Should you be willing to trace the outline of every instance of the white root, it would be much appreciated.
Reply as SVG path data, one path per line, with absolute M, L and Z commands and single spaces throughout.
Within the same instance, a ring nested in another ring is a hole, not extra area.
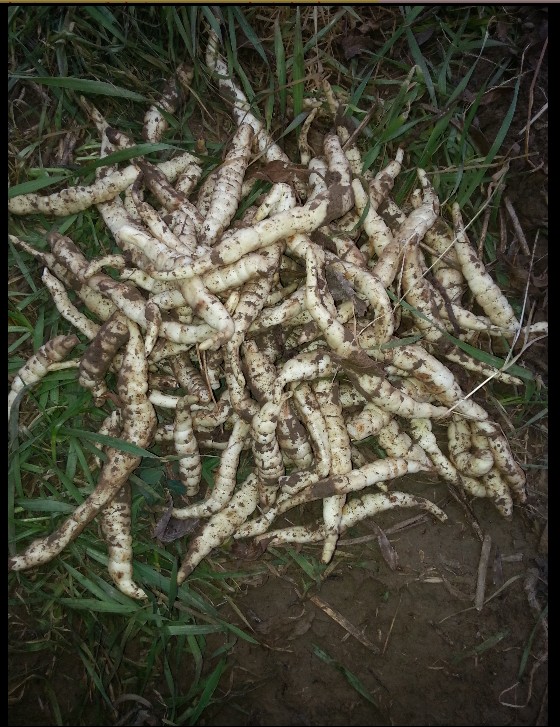
M 294 403 L 300 418 L 306 428 L 313 452 L 314 460 L 314 469 L 313 473 L 300 472 L 301 482 L 297 486 L 297 490 L 301 489 L 303 481 L 310 482 L 306 478 L 306 474 L 312 474 L 315 479 L 325 478 L 331 470 L 332 463 L 331 456 L 331 448 L 325 418 L 317 401 L 313 389 L 309 383 L 303 382 L 294 382 L 288 385 L 293 396 Z M 294 489 L 291 476 L 288 480 L 293 493 Z
M 522 468 L 515 462 L 509 445 L 505 436 L 501 433 L 496 425 L 490 422 L 478 422 L 475 426 L 476 431 L 484 433 L 486 441 L 492 453 L 495 465 L 508 484 L 513 493 L 514 499 L 521 504 L 526 503 L 527 495 L 525 487 L 526 477 Z
M 129 337 L 128 320 L 119 312 L 115 312 L 112 317 L 102 324 L 80 360 L 78 382 L 85 388 L 90 390 L 96 404 L 101 404 L 108 389 L 104 379 L 118 350 L 125 345 Z
M 487 448 L 479 449 L 473 441 L 473 431 L 468 421 L 454 414 L 448 426 L 448 437 L 449 457 L 460 472 L 471 477 L 479 477 L 489 472 L 494 467 L 494 458 L 491 451 Z
M 8 570 L 24 570 L 49 562 L 80 534 L 83 530 L 115 496 L 138 465 L 141 458 L 120 450 L 108 448 L 106 461 L 101 471 L 97 485 L 94 491 L 54 533 L 34 541 L 21 553 L 8 559 Z M 122 439 L 144 449 L 150 445 L 157 423 L 155 412 L 146 395 L 148 386 L 148 369 L 143 347 L 143 342 L 137 327 L 134 323 L 129 323 L 129 339 L 119 375 L 117 392 L 123 404 L 122 411 Z
M 180 458 L 178 463 L 179 477 L 182 483 L 186 488 L 186 496 L 191 497 L 198 494 L 202 469 L 200 455 L 197 442 L 194 435 L 189 397 L 185 396 L 179 399 L 175 408 L 175 416 L 173 430 L 173 440 L 176 453 Z
M 360 411 L 347 416 L 346 421 L 346 428 L 351 439 L 355 441 L 359 441 L 368 437 L 377 435 L 383 427 L 387 426 L 392 418 L 392 414 L 382 409 L 378 406 L 370 402 L 366 402 Z
M 396 419 L 391 419 L 391 421 L 380 430 L 377 436 L 378 443 L 391 458 L 407 458 L 419 461 L 426 465 L 427 467 L 431 467 L 432 463 L 422 448 L 422 447 L 412 441 L 410 437 L 400 427 Z
M 400 477 L 406 474 L 412 474 L 424 471 L 432 471 L 433 467 L 414 460 L 406 460 L 402 458 L 386 458 L 365 465 L 361 468 L 344 475 L 333 475 L 312 484 L 299 494 L 302 502 L 308 502 L 337 494 L 346 494 L 364 489 L 377 483 Z
M 62 361 L 79 342 L 78 336 L 72 334 L 57 336 L 40 347 L 17 372 L 12 382 L 8 398 L 8 420 L 9 422 L 13 404 L 18 395 L 25 387 L 34 385 L 47 375 L 54 364 Z
M 401 170 L 404 156 L 404 150 L 400 147 L 395 155 L 395 159 L 389 162 L 385 168 L 379 172 L 369 184 L 369 195 L 372 207 L 376 212 L 383 202 L 387 200 L 388 196 L 392 190 L 396 179 Z
M 312 463 L 313 457 L 309 441 L 304 428 L 299 420 L 295 415 L 291 406 L 291 401 L 285 401 L 278 419 L 278 441 L 285 465 L 291 465 L 299 470 L 308 468 Z M 243 345 L 243 366 L 247 379 L 248 384 L 255 398 L 261 406 L 269 399 L 270 394 L 273 390 L 277 374 L 276 367 L 264 351 L 260 350 L 254 340 L 246 339 Z
M 493 468 L 487 473 L 482 475 L 481 479 L 487 491 L 489 498 L 493 500 L 496 507 L 503 517 L 510 518 L 513 513 L 513 503 L 509 487 L 501 473 L 497 468 Z
M 211 30 L 206 52 L 206 66 L 217 74 L 220 89 L 232 105 L 232 110 L 237 124 L 249 124 L 253 129 L 256 139 L 259 154 L 263 155 L 267 163 L 278 160 L 289 163 L 289 159 L 276 143 L 274 143 L 266 131 L 261 121 L 257 119 L 251 111 L 246 96 L 230 77 L 227 66 L 218 53 L 218 39 L 215 33 Z
M 464 352 L 459 350 L 444 353 L 444 357 L 451 362 L 459 364 L 464 368 L 487 378 L 511 385 L 522 385 L 523 381 L 517 377 L 507 373 L 501 369 L 497 369 L 481 361 L 474 359 Z
M 455 203 L 452 206 L 452 214 L 455 233 L 455 250 L 465 279 L 476 300 L 491 321 L 500 327 L 517 329 L 518 325 L 513 309 L 497 285 L 486 271 L 476 252 L 468 240 L 464 227 L 459 205 Z
M 214 245 L 233 218 L 237 209 L 241 196 L 242 181 L 250 158 L 253 129 L 249 124 L 243 123 L 238 128 L 224 162 L 218 170 L 208 210 L 203 223 L 199 239 L 201 243 L 210 246 Z
M 42 274 L 41 279 L 49 291 L 58 310 L 62 316 L 90 340 L 95 337 L 100 326 L 83 314 L 72 302 L 69 297 L 63 284 L 45 268 Z
M 203 501 L 172 510 L 172 516 L 178 519 L 209 517 L 224 508 L 230 500 L 235 488 L 239 458 L 249 439 L 250 425 L 238 418 L 231 433 L 229 440 L 220 461 L 219 467 L 214 479 L 211 495 Z M 186 492 L 189 495 L 197 493 Z
M 365 519 L 387 510 L 403 507 L 419 507 L 433 515 L 441 522 L 445 522 L 448 518 L 444 511 L 425 498 L 418 497 L 402 492 L 395 491 L 390 494 L 380 493 L 367 494 L 360 497 L 352 498 L 343 508 L 340 526 L 342 531 L 346 530 Z M 290 543 L 310 543 L 325 540 L 327 534 L 325 526 L 317 525 L 313 526 L 297 526 L 268 532 L 255 538 L 256 542 L 267 540 L 267 547 Z
M 117 409 L 110 413 L 103 421 L 98 431 L 98 434 L 117 437 L 120 433 L 121 429 L 121 421 L 120 410 Z M 102 461 L 101 456 L 95 455 L 94 462 L 97 467 L 102 467 Z
M 152 105 L 145 114 L 142 135 L 145 140 L 154 143 L 160 141 L 169 124 L 160 110 L 172 115 L 177 109 L 186 96 L 189 91 L 194 73 L 193 69 L 189 66 L 185 64 L 181 64 L 166 84 L 161 95 L 156 104 Z
M 391 364 L 413 376 L 417 380 L 423 384 L 433 397 L 468 419 L 479 421 L 486 420 L 488 416 L 487 412 L 479 405 L 471 399 L 466 398 L 450 370 L 434 356 L 421 347 L 413 344 L 388 348 L 380 351 L 369 346 L 369 342 L 364 341 L 364 345 L 372 357 Z
M 250 474 L 225 507 L 203 524 L 201 531 L 191 542 L 186 555 L 178 571 L 177 582 L 180 586 L 200 562 L 216 548 L 226 541 L 251 514 L 256 509 L 258 500 L 257 479 L 254 474 Z
M 277 424 L 284 400 L 282 398 L 279 402 L 271 401 L 264 404 L 254 416 L 251 427 L 252 439 L 252 450 L 255 463 L 260 505 L 266 510 L 274 504 L 279 484 L 279 479 L 284 473 L 284 464 L 276 433 Z
M 329 347 L 339 356 L 350 361 L 357 366 L 366 367 L 373 362 L 354 340 L 352 333 L 337 321 L 337 313 L 333 298 L 328 289 L 326 279 L 323 273 L 325 262 L 325 257 L 322 250 L 317 246 L 311 243 L 307 246 L 306 261 L 307 276 L 305 290 L 305 301 L 307 309 L 319 327 Z
M 125 483 L 101 513 L 101 529 L 108 548 L 108 561 L 107 568 L 110 576 L 119 590 L 126 595 L 137 600 L 148 598 L 146 592 L 134 582 L 132 570 L 132 557 L 133 559 L 131 524 L 132 517 L 131 506 L 131 490 L 130 483 Z
M 401 251 L 400 243 L 394 240 L 391 231 L 382 218 L 374 209 L 359 179 L 354 179 L 352 183 L 357 211 L 364 216 L 363 226 L 368 238 L 367 251 L 371 266 L 375 263 L 375 255 L 378 259 L 375 268 L 375 273 L 387 288 L 394 280 L 396 273 Z M 391 257 L 388 256 L 391 250 Z M 383 265 L 380 264 L 383 258 Z
M 488 493 L 485 487 L 480 480 L 466 476 L 459 472 L 450 460 L 442 453 L 432 429 L 431 423 L 429 419 L 412 419 L 410 422 L 410 430 L 413 437 L 419 445 L 429 457 L 438 473 L 444 480 L 464 489 L 470 495 L 474 497 L 487 497 Z
M 313 384 L 314 392 L 325 421 L 331 458 L 331 471 L 333 475 L 346 474 L 352 470 L 350 439 L 345 425 L 338 393 L 338 385 L 333 386 L 328 379 L 320 379 Z M 323 500 L 323 519 L 325 526 L 325 535 L 321 561 L 328 564 L 333 557 L 340 532 L 344 505 L 346 500 L 346 495 L 335 495 Z
M 90 186 L 79 186 L 67 188 L 47 196 L 42 196 L 34 193 L 15 196 L 8 201 L 8 210 L 16 215 L 41 214 L 59 216 L 64 216 L 77 213 L 95 205 L 106 202 L 115 198 L 125 189 L 133 184 L 140 173 L 138 168 L 133 164 L 122 170 L 113 172 L 105 177 L 99 179 Z M 174 179 L 196 160 L 191 154 L 185 153 L 172 160 L 162 163 L 158 166 L 168 179 Z
M 212 398 L 207 386 L 201 374 L 192 364 L 187 356 L 177 355 L 170 358 L 169 362 L 174 375 L 180 387 L 186 390 L 187 394 L 193 397 L 198 403 L 205 404 L 210 404 Z
M 450 416 L 448 407 L 439 407 L 426 402 L 419 402 L 392 386 L 389 381 L 373 373 L 367 373 L 360 374 L 345 367 L 346 374 L 366 399 L 383 410 L 392 414 L 400 416 L 406 419 L 417 418 L 427 418 L 438 419 Z

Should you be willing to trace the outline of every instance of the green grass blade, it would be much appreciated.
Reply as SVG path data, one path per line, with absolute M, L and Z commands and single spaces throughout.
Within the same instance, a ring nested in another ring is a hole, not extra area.
M 303 55 L 307 54 L 312 48 L 316 47 L 319 41 L 323 37 L 333 28 L 334 28 L 341 18 L 348 12 L 348 8 L 344 7 L 337 11 L 331 20 L 325 25 L 307 42 L 303 48 Z M 287 65 L 291 65 L 291 58 Z
M 70 504 L 52 499 L 38 498 L 31 499 L 21 498 L 16 499 L 16 505 L 25 510 L 33 512 L 58 513 L 70 514 L 75 511 L 75 506 Z
M 376 700 L 370 693 L 360 679 L 348 669 L 337 661 L 315 644 L 312 644 L 312 653 L 323 662 L 334 668 L 342 674 L 346 678 L 348 682 L 359 694 L 380 711 L 379 707 Z
M 136 456 L 151 458 L 156 459 L 160 459 L 160 455 L 155 454 L 133 444 L 117 438 L 95 432 L 91 432 L 83 430 L 79 430 L 64 427 L 60 430 L 60 434 L 72 436 L 100 443 Z
M 522 655 L 517 677 L 519 681 L 523 677 L 531 651 L 533 641 L 542 621 L 548 615 L 548 602 L 547 605 L 542 609 L 532 630 Z
M 83 5 L 83 11 L 89 15 L 94 21 L 98 23 L 106 29 L 122 43 L 126 43 L 126 39 L 122 33 L 114 16 L 110 9 L 104 6 Z
M 199 701 L 194 710 L 190 715 L 186 724 L 191 725 L 196 725 L 201 715 L 208 706 L 215 691 L 218 685 L 222 675 L 225 670 L 227 663 L 226 659 L 223 657 L 210 675 L 207 680 Z
M 500 642 L 509 635 L 509 629 L 505 629 L 498 632 L 465 653 L 455 654 L 452 659 L 452 663 L 456 665 L 465 659 L 471 657 L 478 656 L 497 645 Z
M 407 27 L 406 32 L 407 38 L 413 59 L 420 69 L 424 81 L 432 104 L 435 109 L 438 109 L 438 104 L 434 86 L 429 70 L 427 62 L 423 55 L 414 35 L 410 27 Z
M 484 161 L 484 165 L 490 165 L 501 147 L 503 142 L 510 127 L 516 109 L 520 85 L 520 77 L 518 77 L 515 86 L 512 101 L 502 123 L 495 139 Z M 480 185 L 486 173 L 484 166 L 481 170 L 474 174 L 468 184 L 463 184 L 459 190 L 458 195 L 458 202 L 461 207 L 465 206 L 470 199 L 472 194 Z
M 240 27 L 257 52 L 263 60 L 267 66 L 269 65 L 267 56 L 257 34 L 255 32 L 245 17 L 242 10 L 239 6 L 233 6 L 233 15 L 238 22 Z
M 284 118 L 286 114 L 287 88 L 286 87 L 287 80 L 285 51 L 280 23 L 276 17 L 274 27 L 274 45 L 276 72 L 278 84 L 278 98 L 281 117 Z
M 129 606 L 120 603 L 97 600 L 98 599 L 80 599 L 64 597 L 58 599 L 60 603 L 73 609 L 90 611 L 98 613 L 110 613 L 124 615 L 133 613 L 138 608 L 135 605 Z
M 68 180 L 70 174 L 54 176 L 52 177 L 42 177 L 26 182 L 21 183 L 8 188 L 8 200 L 18 195 L 29 194 L 39 190 Z
M 186 624 L 178 624 L 176 625 L 168 625 L 164 627 L 164 631 L 168 636 L 195 635 L 223 632 L 223 627 L 219 625 L 208 625 Z
M 106 82 L 69 77 L 49 77 L 41 76 L 33 77 L 22 74 L 12 74 L 13 77 L 20 80 L 28 80 L 38 84 L 58 88 L 67 89 L 93 95 L 100 95 L 120 98 L 124 98 L 145 103 L 148 99 L 141 94 L 129 90 Z

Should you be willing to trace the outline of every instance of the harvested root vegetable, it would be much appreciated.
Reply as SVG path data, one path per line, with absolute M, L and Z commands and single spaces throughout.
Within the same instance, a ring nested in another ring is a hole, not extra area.
M 179 474 L 181 482 L 185 485 L 187 496 L 192 497 L 198 493 L 202 468 L 197 442 L 194 434 L 188 396 L 179 399 L 175 411 L 175 417 L 173 433 L 173 439 L 176 451 L 180 458 L 179 463 Z
M 338 394 L 338 387 L 332 385 L 328 379 L 319 379 L 313 386 L 315 394 L 325 421 L 331 460 L 331 471 L 333 475 L 346 474 L 352 470 L 350 438 L 345 426 Z M 329 563 L 333 557 L 342 525 L 343 509 L 346 499 L 345 495 L 335 495 L 324 499 L 323 504 L 323 518 L 325 526 L 325 537 L 321 559 L 323 563 Z
M 188 93 L 194 72 L 192 68 L 185 64 L 181 64 L 176 70 L 173 76 L 169 79 L 164 88 L 161 95 L 156 104 L 151 106 L 145 114 L 142 134 L 145 140 L 151 142 L 157 142 L 161 140 L 168 124 L 160 109 L 169 114 L 173 114 L 177 109 Z
M 104 538 L 107 543 L 109 559 L 108 564 L 108 572 L 120 591 L 132 598 L 137 599 L 147 598 L 146 593 L 134 581 L 132 575 L 132 555 L 131 510 L 131 491 L 129 483 L 123 486 L 101 512 L 101 527 Z
M 207 245 L 213 245 L 229 224 L 236 212 L 241 196 L 242 181 L 250 158 L 253 133 L 252 127 L 248 124 L 243 123 L 239 127 L 232 141 L 231 148 L 217 173 L 208 209 L 201 229 L 200 242 Z
M 116 171 L 98 180 L 88 187 L 84 186 L 71 187 L 47 196 L 42 196 L 34 193 L 30 194 L 15 196 L 8 201 L 8 211 L 18 215 L 36 214 L 40 213 L 48 215 L 63 216 L 77 213 L 97 204 L 113 199 L 122 191 L 133 184 L 139 173 L 139 169 L 133 164 L 121 171 Z M 171 161 L 162 163 L 160 168 L 167 178 L 173 179 L 186 170 L 196 160 L 191 154 L 185 153 Z
M 394 491 L 390 495 L 383 493 L 374 493 L 351 499 L 343 508 L 340 524 L 341 531 L 348 529 L 359 522 L 380 512 L 399 507 L 419 507 L 433 515 L 442 522 L 447 521 L 447 515 L 438 507 L 428 500 L 402 492 Z M 302 543 L 319 542 L 326 539 L 328 535 L 327 528 L 322 525 L 312 527 L 298 526 L 268 532 L 255 538 L 257 542 L 264 540 L 270 545 L 275 546 L 288 543 Z
M 256 476 L 251 474 L 232 497 L 227 506 L 213 516 L 203 524 L 201 531 L 190 543 L 187 554 L 178 571 L 177 581 L 180 585 L 192 572 L 201 561 L 215 548 L 225 542 L 252 513 L 257 508 L 258 492 Z
M 486 271 L 485 267 L 467 238 L 459 205 L 455 203 L 452 207 L 452 211 L 455 234 L 455 250 L 465 279 L 474 296 L 481 307 L 492 322 L 505 328 L 518 325 L 513 309 L 497 285 Z
M 174 508 L 172 512 L 173 517 L 180 519 L 207 517 L 219 511 L 228 503 L 235 488 L 236 478 L 240 455 L 249 437 L 250 426 L 241 419 L 237 419 L 226 447 L 221 459 L 219 468 L 216 475 L 211 495 L 203 501 L 181 508 Z M 187 495 L 192 495 L 197 493 L 187 490 Z
M 140 457 L 116 449 L 108 448 L 107 459 L 100 473 L 98 483 L 94 491 L 55 532 L 48 536 L 35 540 L 20 554 L 8 559 L 8 570 L 23 570 L 49 562 L 74 540 L 105 506 L 109 504 L 116 495 L 140 462 Z M 129 322 L 129 339 L 119 375 L 118 394 L 123 404 L 121 413 L 122 419 L 122 439 L 143 448 L 150 445 L 157 425 L 155 412 L 146 395 L 148 387 L 148 370 L 143 347 L 143 341 L 136 325 Z
M 9 421 L 13 404 L 19 394 L 26 386 L 30 386 L 38 382 L 47 375 L 53 365 L 63 360 L 77 344 L 79 340 L 76 335 L 63 336 L 55 337 L 39 348 L 18 371 L 12 382 L 10 392 L 8 396 L 8 421 Z
M 100 327 L 96 335 L 86 350 L 80 361 L 79 375 L 78 380 L 83 387 L 90 390 L 97 403 L 102 403 L 103 397 L 108 390 L 104 378 L 117 352 L 127 341 L 129 337 L 129 329 L 127 320 L 120 312 L 116 312 L 104 323 Z
M 157 443 L 156 452 L 176 463 L 186 499 L 178 498 L 166 512 L 178 520 L 201 520 L 176 578 L 181 584 L 207 556 L 229 538 L 256 537 L 263 542 L 322 542 L 321 562 L 331 562 L 342 530 L 393 507 L 421 507 L 443 522 L 447 516 L 432 502 L 392 489 L 397 478 L 421 472 L 477 498 L 488 498 L 507 519 L 526 499 L 525 476 L 506 437 L 448 361 L 507 385 L 521 385 L 523 380 L 454 348 L 448 335 L 486 348 L 502 336 L 511 341 L 518 330 L 530 334 L 546 333 L 544 321 L 522 329 L 510 305 L 467 238 L 458 206 L 452 206 L 452 231 L 427 171 L 417 170 L 421 187 L 398 207 L 390 196 L 403 163 L 404 149 L 379 172 L 364 169 L 356 135 L 342 124 L 342 105 L 327 82 L 322 84 L 334 131 L 313 137 L 320 99 L 303 124 L 298 146 L 301 164 L 295 164 L 272 139 L 218 52 L 218 37 L 211 31 L 206 56 L 209 78 L 229 105 L 234 120 L 220 165 L 209 171 L 207 159 L 186 153 L 159 164 L 137 155 L 128 166 L 102 164 L 109 154 L 135 146 L 135 139 L 110 125 L 88 100 L 82 103 L 101 139 L 96 182 L 47 195 L 21 195 L 8 202 L 13 214 L 71 215 L 93 206 L 108 234 L 93 260 L 71 238 L 53 228 L 46 236 L 51 251 L 43 252 L 12 235 L 9 241 L 44 267 L 43 279 L 61 316 L 90 342 L 77 361 L 63 361 L 79 340 L 75 335 L 58 336 L 45 344 L 17 373 L 8 396 L 9 413 L 20 392 L 57 368 L 78 365 L 78 383 L 90 392 L 96 407 L 118 408 L 106 417 L 100 431 L 144 450 Z M 149 594 L 134 582 L 129 478 L 141 462 L 139 456 L 107 446 L 94 491 L 52 534 L 38 539 L 8 561 L 10 570 L 22 570 L 49 562 L 99 514 L 109 553 L 109 572 L 119 590 L 138 600 Z M 164 141 L 169 118 L 188 95 L 194 72 L 183 64 L 144 115 L 142 134 L 147 142 Z M 322 511 L 322 521 L 278 530 L 278 518 L 298 506 L 304 523 Z M 217 456 L 213 487 L 201 494 L 202 457 Z

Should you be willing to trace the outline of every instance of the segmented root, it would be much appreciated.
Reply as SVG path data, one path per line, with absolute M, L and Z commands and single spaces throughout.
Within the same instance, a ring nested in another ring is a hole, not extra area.
M 8 396 L 8 421 L 9 421 L 13 405 L 18 395 L 27 386 L 31 386 L 37 383 L 48 374 L 50 367 L 64 359 L 77 344 L 79 340 L 76 335 L 66 336 L 62 335 L 52 339 L 38 349 L 19 370 L 12 382 L 10 392 Z

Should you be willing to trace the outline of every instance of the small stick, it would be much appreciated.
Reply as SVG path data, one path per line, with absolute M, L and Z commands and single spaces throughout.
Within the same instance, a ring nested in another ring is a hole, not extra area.
M 422 514 L 405 520 L 384 531 L 386 535 L 390 535 L 407 528 L 422 524 L 429 519 L 426 515 Z M 339 545 L 354 545 L 366 543 L 378 539 L 378 534 L 371 534 L 369 535 L 353 538 L 340 539 L 338 542 Z
M 488 207 L 483 218 L 482 229 L 480 236 L 477 250 L 480 258 L 482 258 L 484 253 L 484 243 L 486 236 L 489 224 L 491 212 L 492 211 L 490 207 Z
M 327 603 L 318 596 L 315 595 L 310 597 L 310 600 L 317 606 L 323 610 L 326 614 L 340 625 L 350 634 L 371 651 L 376 654 L 380 653 L 379 648 L 365 637 L 361 632 L 338 611 L 334 609 Z
M 389 630 L 386 638 L 384 644 L 381 654 L 384 655 L 386 651 L 389 639 L 392 632 L 393 628 L 399 608 L 401 603 L 402 598 L 402 594 L 401 592 L 399 599 Z
M 526 125 L 520 130 L 519 135 L 521 135 L 527 131 L 530 127 L 541 115 L 547 111 L 549 105 L 547 101 L 543 106 L 531 119 L 527 125 Z
M 519 242 L 525 255 L 530 255 L 531 253 L 527 241 L 511 201 L 507 195 L 504 198 L 505 207 L 510 217 Z
M 529 91 L 529 100 L 527 116 L 527 123 L 524 129 L 525 133 L 525 139 L 524 150 L 525 156 L 527 159 L 528 155 L 529 139 L 530 127 L 532 123 L 531 116 L 534 99 L 534 90 L 540 70 L 544 55 L 548 45 L 548 36 L 543 45 L 532 80 Z
M 353 145 L 364 128 L 371 120 L 376 110 L 376 106 L 374 104 L 371 109 L 357 127 L 350 135 L 347 140 L 342 147 L 343 151 L 345 151 Z
M 475 607 L 477 611 L 481 611 L 484 604 L 486 578 L 492 542 L 491 536 L 489 534 L 485 534 L 481 550 L 481 554 L 479 562 L 477 580 L 477 584 L 475 598 Z
M 504 254 L 507 246 L 507 233 L 506 229 L 505 216 L 504 212 L 502 208 L 499 209 L 500 233 L 500 240 L 498 249 L 500 253 Z

